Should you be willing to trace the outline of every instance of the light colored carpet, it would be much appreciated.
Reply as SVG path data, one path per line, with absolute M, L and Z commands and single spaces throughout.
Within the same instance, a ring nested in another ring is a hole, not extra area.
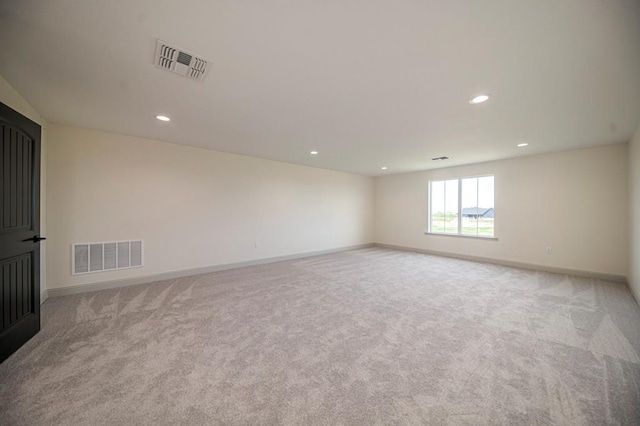
M 372 248 L 209 274 L 176 280 L 48 300 L 43 306 L 43 331 L 0 366 L 0 421 L 1 425 L 276 424 L 296 425 L 479 424 L 640 424 L 640 310 L 625 285 L 384 249 Z

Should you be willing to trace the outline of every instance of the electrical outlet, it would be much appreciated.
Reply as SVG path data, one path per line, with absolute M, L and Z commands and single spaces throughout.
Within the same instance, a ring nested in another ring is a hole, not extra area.
M 546 247 L 546 250 L 545 251 L 547 255 L 551 255 L 553 252 L 553 248 L 551 247 Z
M 255 244 L 255 248 L 260 248 L 260 242 L 257 242 L 256 240 Z

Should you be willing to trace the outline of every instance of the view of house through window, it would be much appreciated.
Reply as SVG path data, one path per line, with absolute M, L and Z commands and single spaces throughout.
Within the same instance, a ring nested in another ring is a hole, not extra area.
M 494 237 L 494 175 L 477 177 L 430 181 L 429 214 L 429 232 L 460 235 L 490 237 Z

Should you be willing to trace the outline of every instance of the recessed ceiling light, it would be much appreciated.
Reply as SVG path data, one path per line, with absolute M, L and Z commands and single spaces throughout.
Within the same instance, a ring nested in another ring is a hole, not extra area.
M 314 151 L 316 150 L 312 151 L 309 153 L 312 155 L 317 155 L 318 153 L 318 151 Z
M 475 97 L 470 100 L 469 103 L 474 104 L 478 104 L 482 103 L 486 101 L 490 98 L 490 95 L 486 94 L 482 94 Z
M 528 146 L 528 143 L 521 143 L 517 144 L 517 147 L 524 147 Z
M 157 118 L 157 119 L 161 121 L 167 122 L 170 121 L 170 118 L 166 116 L 162 115 L 159 115 L 155 117 Z
M 385 166 L 381 167 L 381 170 L 385 170 L 389 169 Z

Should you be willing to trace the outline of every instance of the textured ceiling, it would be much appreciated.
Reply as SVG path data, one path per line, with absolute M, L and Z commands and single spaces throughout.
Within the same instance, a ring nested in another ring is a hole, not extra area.
M 345 1 L 220 1 L 116 0 L 106 1 L 36 0 L 0 1 L 0 73 L 49 121 L 294 163 L 371 175 L 388 174 L 628 141 L 640 121 L 640 1 L 621 0 Z M 212 69 L 204 82 L 195 82 L 156 68 L 153 64 L 156 39 L 161 39 L 212 61 Z M 470 106 L 468 100 L 478 93 L 491 93 L 490 102 Z M 163 124 L 153 117 L 166 113 L 173 121 Z M 451 159 L 433 163 L 431 157 L 447 156 Z M 515 148 L 522 140 L 531 144 L 525 148 Z M 316 157 L 308 154 L 314 149 L 320 152 Z

